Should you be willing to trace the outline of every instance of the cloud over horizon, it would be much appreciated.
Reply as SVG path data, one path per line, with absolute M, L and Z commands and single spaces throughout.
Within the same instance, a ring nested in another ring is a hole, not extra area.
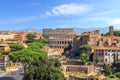
M 76 15 L 84 13 L 91 9 L 91 7 L 85 4 L 78 4 L 72 3 L 70 4 L 64 4 L 53 7 L 51 11 L 47 11 L 43 14 L 31 16 L 21 17 L 13 18 L 8 20 L 0 21 L 0 24 L 7 24 L 16 23 L 27 22 L 32 21 L 37 19 L 46 18 L 47 18 L 51 16 L 62 15 Z M 29 6 L 37 6 L 40 4 L 36 3 L 32 3 L 34 4 L 26 4 Z
M 78 4 L 72 3 L 70 4 L 64 4 L 54 7 L 53 7 L 51 11 L 47 11 L 45 14 L 48 16 L 52 16 L 61 15 L 76 15 L 84 13 L 93 8 L 91 8 L 91 7 L 85 4 Z

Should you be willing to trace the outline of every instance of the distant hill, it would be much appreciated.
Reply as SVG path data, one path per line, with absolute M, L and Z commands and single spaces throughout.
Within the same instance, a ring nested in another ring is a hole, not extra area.
M 81 33 L 89 31 L 100 30 L 101 35 L 102 34 L 106 34 L 105 33 L 109 32 L 109 27 L 99 28 L 79 28 L 75 27 L 74 29 L 76 33 L 80 34 Z M 27 29 L 16 30 L 14 31 L 22 32 L 26 31 L 25 32 L 29 31 L 38 32 L 42 32 L 42 29 L 31 29 L 33 28 L 29 29 L 31 28 Z M 117 30 L 119 29 L 114 29 Z
M 89 31 L 100 30 L 100 33 L 104 33 L 103 34 L 109 31 L 109 27 L 104 27 L 106 28 L 86 28 L 88 29 L 82 28 L 74 28 L 75 32 L 77 33 L 81 33 Z
M 42 32 L 42 29 L 40 30 L 30 28 L 28 29 L 24 29 L 14 30 L 12 31 L 23 32 Z

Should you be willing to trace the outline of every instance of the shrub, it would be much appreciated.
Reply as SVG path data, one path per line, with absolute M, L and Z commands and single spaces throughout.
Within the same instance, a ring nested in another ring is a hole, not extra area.
M 120 72 L 116 72 L 118 73 L 115 73 L 115 76 L 119 78 L 120 78 Z

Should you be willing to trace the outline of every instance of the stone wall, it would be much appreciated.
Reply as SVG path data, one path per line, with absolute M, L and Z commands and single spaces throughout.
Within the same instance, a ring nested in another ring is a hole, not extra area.
M 63 69 L 62 70 L 69 73 L 81 73 L 92 74 L 94 71 L 94 65 L 66 65 L 62 66 Z

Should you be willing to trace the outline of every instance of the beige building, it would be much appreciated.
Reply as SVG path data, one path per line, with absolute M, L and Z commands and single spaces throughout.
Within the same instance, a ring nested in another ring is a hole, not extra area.
M 98 57 L 100 61 L 100 62 L 110 64 L 115 62 L 113 61 L 120 59 L 120 47 L 98 47 L 94 48 L 94 50 L 93 60 L 95 63 L 96 58 Z
M 0 51 L 9 51 L 10 49 L 9 45 L 7 44 L 0 44 Z
M 1 31 L 0 34 L 0 41 L 4 41 L 8 39 L 13 39 L 14 38 L 14 34 L 12 34 L 8 31 Z

